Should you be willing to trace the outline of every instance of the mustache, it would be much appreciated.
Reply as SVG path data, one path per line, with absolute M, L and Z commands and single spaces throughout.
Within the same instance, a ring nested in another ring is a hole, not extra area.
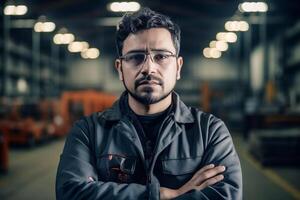
M 140 78 L 135 81 L 135 87 L 136 89 L 139 85 L 144 84 L 141 82 L 148 81 L 156 81 L 159 85 L 163 85 L 163 80 L 159 78 L 152 75 L 148 75 L 144 76 Z

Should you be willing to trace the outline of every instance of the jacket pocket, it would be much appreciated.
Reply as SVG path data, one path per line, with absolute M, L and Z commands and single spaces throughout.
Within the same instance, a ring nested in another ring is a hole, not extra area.
M 99 179 L 105 181 L 112 181 L 120 183 L 127 183 L 132 182 L 133 176 L 135 172 L 136 164 L 137 159 L 134 157 L 129 157 L 121 155 L 113 154 L 106 154 L 101 156 L 97 159 L 97 162 L 99 178 Z
M 176 189 L 180 187 L 190 180 L 196 171 L 201 167 L 201 162 L 202 158 L 201 156 L 199 157 L 181 158 L 177 159 L 173 159 L 161 160 L 161 171 L 159 180 L 162 187 L 173 188 L 171 189 Z
M 202 159 L 201 155 L 200 157 L 184 158 L 176 159 L 162 160 L 162 169 L 164 174 L 173 175 L 182 175 L 192 173 L 196 171 L 200 165 Z

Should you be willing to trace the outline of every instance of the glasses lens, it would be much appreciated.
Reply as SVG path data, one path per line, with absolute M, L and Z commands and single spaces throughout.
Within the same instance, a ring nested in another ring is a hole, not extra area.
M 167 62 L 172 55 L 171 53 L 165 52 L 158 52 L 154 54 L 153 57 L 154 62 L 158 63 L 159 64 L 163 64 Z
M 154 61 L 158 63 L 163 60 L 167 58 L 169 56 L 165 53 L 157 53 L 153 55 L 153 57 Z
M 143 63 L 145 59 L 146 55 L 142 53 L 132 53 L 134 54 L 129 54 L 125 57 L 125 61 L 129 63 L 130 65 L 137 66 Z

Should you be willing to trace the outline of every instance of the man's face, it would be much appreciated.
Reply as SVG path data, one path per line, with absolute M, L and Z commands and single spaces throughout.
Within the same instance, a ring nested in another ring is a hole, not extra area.
M 162 28 L 152 28 L 147 30 L 144 30 L 134 34 L 130 34 L 125 40 L 123 44 L 122 54 L 125 58 L 121 59 L 117 59 L 115 64 L 118 71 L 120 80 L 122 80 L 125 87 L 131 96 L 139 102 L 146 105 L 156 103 L 168 96 L 175 87 L 176 80 L 180 79 L 180 72 L 183 62 L 182 57 L 176 58 L 176 51 L 169 30 Z M 137 61 L 143 54 L 147 56 L 143 62 L 131 62 L 133 61 Z

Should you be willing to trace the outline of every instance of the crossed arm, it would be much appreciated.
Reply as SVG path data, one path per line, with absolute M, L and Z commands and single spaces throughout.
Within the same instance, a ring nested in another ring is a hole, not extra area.
M 175 198 L 184 194 L 192 190 L 196 190 L 200 191 L 205 188 L 209 186 L 211 186 L 220 181 L 224 179 L 224 177 L 221 173 L 225 171 L 225 166 L 215 166 L 214 164 L 210 164 L 205 166 L 195 173 L 193 177 L 186 183 L 181 187 L 177 189 L 176 190 L 162 187 L 160 189 L 160 199 L 162 200 L 166 200 Z
M 57 173 L 56 186 L 56 195 L 57 199 L 131 199 L 145 199 L 147 198 L 154 199 L 229 199 L 238 200 L 242 198 L 241 172 L 239 162 L 232 143 L 231 139 L 225 126 L 218 127 L 218 131 L 222 131 L 225 133 L 222 137 L 210 138 L 214 142 L 206 149 L 206 153 L 203 158 L 203 163 L 215 163 L 210 165 L 205 166 L 195 173 L 191 179 L 181 187 L 177 189 L 172 189 L 160 187 L 159 184 L 160 183 L 148 186 L 133 183 L 129 184 L 120 184 L 112 182 L 105 182 L 98 180 L 98 176 L 94 167 L 95 164 L 92 158 L 92 153 L 89 147 L 90 143 L 88 133 L 88 127 L 81 123 L 74 126 L 70 133 L 66 142 Z

